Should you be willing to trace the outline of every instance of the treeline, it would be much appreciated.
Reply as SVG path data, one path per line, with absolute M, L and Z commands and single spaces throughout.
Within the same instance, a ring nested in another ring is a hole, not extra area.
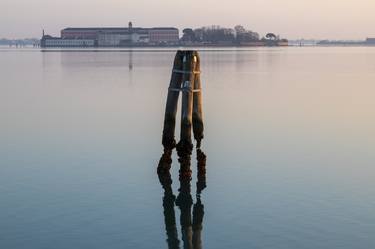
M 195 29 L 187 28 L 183 30 L 183 35 L 180 41 L 184 44 L 193 44 L 197 43 L 210 44 L 231 44 L 238 45 L 263 41 L 281 41 L 280 38 L 272 33 L 268 33 L 265 37 L 260 38 L 259 34 L 250 30 L 245 29 L 242 25 L 238 25 L 233 28 L 224 28 L 219 26 L 215 26 L 205 27 Z M 283 42 L 288 40 L 282 39 Z

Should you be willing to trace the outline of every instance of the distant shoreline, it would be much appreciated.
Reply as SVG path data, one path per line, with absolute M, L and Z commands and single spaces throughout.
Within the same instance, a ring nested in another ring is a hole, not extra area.
M 292 44 L 288 46 L 275 46 L 271 47 L 265 46 L 169 46 L 157 47 L 153 46 L 145 47 L 99 47 L 94 48 L 92 47 L 82 48 L 78 47 L 74 48 L 70 47 L 71 48 L 45 48 L 35 47 L 31 45 L 28 45 L 20 47 L 10 47 L 6 45 L 0 45 L 0 51 L 6 52 L 21 50 L 37 52 L 45 52 L 49 53 L 56 52 L 174 52 L 177 50 L 198 50 L 202 52 L 220 52 L 243 51 L 255 51 L 258 49 L 274 49 L 275 51 L 279 49 L 290 48 L 355 48 L 375 48 L 375 45 L 361 44 L 345 44 L 315 45 L 301 45 Z
M 254 42 L 246 44 L 227 44 L 223 43 L 211 44 L 189 44 L 161 45 L 137 44 L 125 46 L 39 46 L 43 49 L 60 49 L 58 48 L 65 49 L 76 49 L 74 48 L 81 49 L 119 49 L 129 49 L 136 48 L 134 49 L 145 48 L 176 48 L 180 47 L 191 48 L 222 48 L 220 47 L 227 48 L 240 48 L 263 47 L 286 47 L 291 46 L 287 42 L 273 41 L 270 43 L 261 41 L 257 42 Z

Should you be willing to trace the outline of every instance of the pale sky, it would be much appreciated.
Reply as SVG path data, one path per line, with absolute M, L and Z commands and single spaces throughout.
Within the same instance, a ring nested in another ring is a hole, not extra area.
M 308 38 L 325 39 L 364 39 L 368 37 L 375 37 L 375 0 L 227 0 L 223 1 L 217 0 L 68 0 L 0 0 L 0 37 L 15 38 L 40 37 L 42 28 L 50 35 L 59 35 L 60 30 L 66 27 L 121 26 L 127 26 L 128 21 L 132 21 L 134 26 L 150 27 L 157 26 L 173 26 L 181 29 L 187 27 L 195 28 L 214 24 L 226 27 L 233 27 L 238 24 L 242 24 L 246 28 L 257 32 L 264 36 L 269 31 L 290 39 Z

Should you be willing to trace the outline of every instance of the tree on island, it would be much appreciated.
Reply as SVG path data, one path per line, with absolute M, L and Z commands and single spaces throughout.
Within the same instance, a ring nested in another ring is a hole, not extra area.
M 234 29 L 222 28 L 219 26 L 212 26 L 210 27 L 204 27 L 197 29 L 194 30 L 196 41 L 210 44 L 221 43 L 233 43 L 235 40 Z
M 242 25 L 238 25 L 234 27 L 234 29 L 229 28 L 225 28 L 218 26 L 213 25 L 213 26 L 204 27 L 196 29 L 188 28 L 183 29 L 183 35 L 181 39 L 182 44 L 190 45 L 195 43 L 195 44 L 230 45 L 243 45 L 250 44 L 253 42 L 257 42 L 261 41 L 269 45 L 277 45 L 278 41 L 288 41 L 284 39 L 280 40 L 279 36 L 278 36 L 273 33 L 267 33 L 266 36 L 260 39 L 259 34 L 250 30 L 245 29 Z
M 249 42 L 259 41 L 259 34 L 255 32 L 249 31 L 251 30 L 247 30 L 243 27 L 244 26 L 238 25 L 233 29 L 235 30 L 236 38 L 236 43 L 239 44 Z
M 274 34 L 275 33 L 267 33 L 265 37 L 262 38 L 262 42 L 266 42 L 264 43 L 268 46 L 279 46 L 280 42 L 286 43 L 289 41 L 286 39 L 280 39 L 280 37 L 279 36 Z
M 181 39 L 181 41 L 189 42 L 193 42 L 196 41 L 196 37 L 194 32 L 193 29 L 189 28 L 185 28 L 183 31 L 183 35 Z
M 277 40 L 277 36 L 273 33 L 267 33 L 265 37 L 267 38 L 265 39 L 273 40 Z

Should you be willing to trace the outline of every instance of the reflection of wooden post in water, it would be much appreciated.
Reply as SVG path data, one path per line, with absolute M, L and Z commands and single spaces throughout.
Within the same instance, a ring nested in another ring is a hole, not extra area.
M 132 71 L 133 69 L 133 52 L 131 49 L 129 52 L 129 64 L 128 65 L 129 71 Z
M 183 248 L 188 249 L 202 249 L 202 243 L 201 235 L 204 212 L 204 207 L 201 202 L 200 195 L 202 191 L 206 186 L 206 157 L 200 149 L 204 128 L 203 122 L 202 99 L 200 75 L 200 60 L 198 52 L 194 51 L 177 51 L 175 58 L 168 94 L 165 113 L 163 135 L 162 143 L 164 147 L 164 152 L 159 162 L 158 169 L 159 178 L 165 191 L 164 194 L 163 203 L 168 245 L 169 248 L 179 248 L 177 233 L 176 228 L 175 214 L 172 203 L 174 199 L 171 187 L 171 177 L 169 172 L 172 162 L 172 151 L 176 146 L 179 157 L 180 169 L 180 185 L 179 194 L 176 200 L 176 205 L 180 208 L 181 214 L 180 218 Z M 193 208 L 193 218 L 192 213 L 193 200 L 191 194 L 191 172 L 190 168 L 191 164 L 191 155 L 193 147 L 191 135 L 192 129 L 197 143 L 197 158 L 198 164 L 197 201 Z M 177 107 L 180 90 L 182 94 L 181 129 L 180 142 L 176 145 L 175 136 L 175 130 Z
M 201 201 L 201 195 L 202 191 L 206 186 L 206 172 L 205 168 L 206 162 L 206 157 L 202 151 L 198 148 L 197 153 L 197 158 L 198 162 L 197 166 L 198 170 L 197 175 L 197 192 L 196 196 L 197 200 L 193 207 L 193 199 L 191 193 L 191 178 L 180 178 L 180 183 L 179 194 L 176 200 L 173 194 L 172 187 L 172 180 L 169 172 L 162 172 L 158 174 L 161 185 L 162 184 L 164 191 L 163 204 L 165 228 L 166 229 L 168 248 L 171 249 L 180 249 L 176 223 L 174 204 L 180 208 L 180 219 L 182 240 L 184 249 L 202 249 L 202 235 L 204 212 L 204 206 Z M 160 162 L 164 163 L 166 168 L 170 168 L 170 164 L 172 163 L 171 154 L 164 152 Z M 190 169 L 190 156 L 178 159 L 182 169 L 186 168 Z
M 201 202 L 200 195 L 197 197 L 197 201 L 193 208 L 193 222 L 192 226 L 193 234 L 192 238 L 193 248 L 196 249 L 201 249 L 202 247 L 202 233 L 203 227 L 202 222 L 203 224 L 204 210 L 204 206 Z
M 164 175 L 159 175 L 159 179 L 161 184 L 162 184 L 164 191 L 163 203 L 164 217 L 165 227 L 167 236 L 167 240 L 168 248 L 171 249 L 178 249 L 179 247 L 179 242 L 177 229 L 176 224 L 175 212 L 174 208 L 175 204 L 175 196 L 173 195 L 172 184 L 171 176 L 168 174 Z
M 201 91 L 200 72 L 200 60 L 198 52 L 194 51 L 178 51 L 175 57 L 174 65 L 172 73 L 167 100 L 164 122 L 163 138 L 162 142 L 165 150 L 172 150 L 176 145 L 174 134 L 178 100 L 180 90 L 182 93 L 181 130 L 180 141 L 177 146 L 177 150 L 180 157 L 192 155 L 191 154 L 193 146 L 191 136 L 192 127 L 194 132 L 194 136 L 197 141 L 197 147 L 200 147 L 201 140 L 203 136 L 202 99 Z
M 192 242 L 193 236 L 192 224 L 191 209 L 193 204 L 193 200 L 191 194 L 190 180 L 181 180 L 180 183 L 180 188 L 179 190 L 180 192 L 176 200 L 176 204 L 180 209 L 181 214 L 180 217 L 181 231 L 182 239 L 184 246 L 184 248 L 189 249 L 193 249 L 193 240 Z

